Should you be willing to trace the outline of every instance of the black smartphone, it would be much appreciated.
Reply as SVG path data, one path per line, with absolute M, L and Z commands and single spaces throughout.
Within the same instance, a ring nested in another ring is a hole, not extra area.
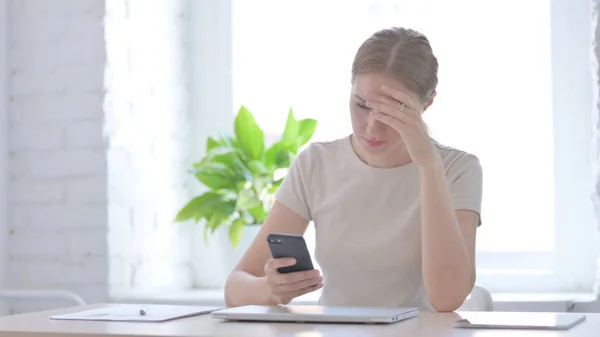
M 292 266 L 278 268 L 279 273 L 287 273 L 314 269 L 309 251 L 303 236 L 299 235 L 289 234 L 272 233 L 267 235 L 267 241 L 272 254 L 273 258 L 292 258 L 296 259 L 296 264 Z

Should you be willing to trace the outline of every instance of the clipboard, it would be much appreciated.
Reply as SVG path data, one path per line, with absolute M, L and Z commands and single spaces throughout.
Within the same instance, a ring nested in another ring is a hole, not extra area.
M 73 320 L 96 321 L 138 322 L 161 322 L 195 316 L 208 314 L 216 310 L 223 309 L 219 307 L 195 306 L 173 305 L 151 305 L 123 304 L 118 305 L 66 314 L 51 316 L 48 319 L 57 320 Z
M 510 329 L 533 330 L 567 330 L 581 323 L 587 319 L 585 315 L 569 313 L 550 313 L 528 312 L 479 312 L 475 313 L 460 314 L 464 318 L 454 323 L 454 328 L 473 329 Z

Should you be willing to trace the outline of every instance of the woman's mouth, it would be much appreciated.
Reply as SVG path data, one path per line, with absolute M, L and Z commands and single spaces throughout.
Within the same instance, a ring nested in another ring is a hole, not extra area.
M 381 141 L 365 138 L 363 138 L 367 144 L 368 145 L 372 147 L 377 147 L 382 145 L 386 142 L 385 141 Z

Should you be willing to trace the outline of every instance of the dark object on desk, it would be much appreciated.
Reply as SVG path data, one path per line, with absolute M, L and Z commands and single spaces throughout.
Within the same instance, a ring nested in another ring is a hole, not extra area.
M 272 254 L 273 258 L 295 258 L 297 263 L 293 266 L 278 268 L 279 273 L 287 273 L 314 269 L 309 251 L 305 241 L 301 235 L 285 234 L 272 233 L 267 236 L 267 241 Z
M 567 330 L 587 319 L 585 315 L 566 313 L 513 312 L 475 312 L 471 313 L 460 314 L 464 319 L 460 320 L 455 323 L 455 328 L 486 329 L 515 329 L 538 330 Z

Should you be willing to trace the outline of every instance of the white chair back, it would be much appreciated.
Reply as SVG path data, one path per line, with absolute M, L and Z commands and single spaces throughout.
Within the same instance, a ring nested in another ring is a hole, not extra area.
M 475 285 L 472 291 L 463 304 L 458 310 L 463 311 L 493 311 L 493 300 L 491 294 L 488 290 L 481 286 Z
M 27 289 L 0 289 L 0 301 L 3 300 L 38 301 L 53 301 L 66 303 L 70 305 L 74 305 L 79 306 L 86 305 L 86 302 L 78 295 L 72 291 L 49 289 L 37 289 L 33 290 Z M 4 315 L 6 313 L 0 313 L 0 316 Z

